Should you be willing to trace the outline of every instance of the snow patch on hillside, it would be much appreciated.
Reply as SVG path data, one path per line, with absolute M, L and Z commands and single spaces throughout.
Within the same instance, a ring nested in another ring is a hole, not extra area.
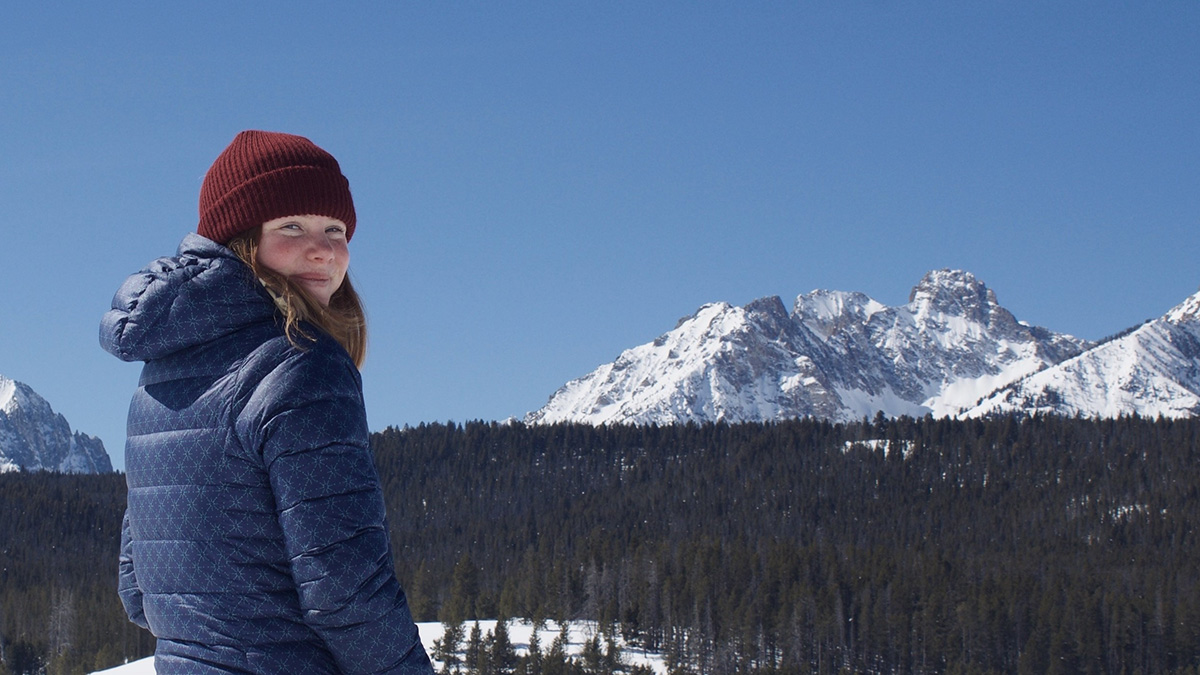
M 1054 366 L 1032 374 L 990 394 L 965 413 L 969 416 L 1036 412 L 1105 417 L 1136 413 L 1143 416 L 1188 417 L 1200 411 L 1200 295 L 1192 296 L 1158 320 L 1147 322 L 1131 332 Z
M 57 471 L 71 473 L 107 473 L 112 471 L 111 461 L 99 438 L 71 430 L 68 422 L 61 414 L 55 413 L 49 403 L 26 384 L 0 376 L 0 473 L 10 471 Z
M 859 292 L 815 290 L 796 299 L 790 315 L 778 296 L 760 298 L 740 308 L 721 301 L 707 304 L 650 343 L 627 349 L 615 360 L 559 388 L 542 408 L 526 415 L 526 423 L 613 423 L 752 422 L 811 417 L 847 422 L 880 412 L 890 416 L 957 415 L 1000 387 L 1076 355 L 1093 345 L 1084 340 L 1023 324 L 997 302 L 995 294 L 969 272 L 938 269 L 927 274 L 912 291 L 909 303 L 891 308 Z
M 12 380 L 0 376 L 0 410 L 6 413 L 13 412 L 12 408 L 16 405 L 16 383 Z
M 632 666 L 639 665 L 649 667 L 658 675 L 665 675 L 667 671 L 664 659 L 659 653 L 649 652 L 626 644 L 618 639 L 623 661 Z M 582 652 L 586 643 L 591 641 L 600 631 L 595 622 L 575 621 L 567 624 L 568 635 L 566 652 L 577 658 Z M 507 625 L 510 640 L 518 656 L 527 655 L 534 628 L 531 622 L 523 620 L 511 620 Z M 95 672 L 91 675 L 156 675 L 153 656 L 113 668 Z M 434 642 L 442 638 L 444 626 L 437 622 L 423 622 L 417 624 L 423 646 L 432 659 Z M 543 653 L 547 652 L 560 631 L 561 626 L 549 620 L 537 632 L 540 648 Z M 479 620 L 478 624 L 483 635 L 495 632 L 497 620 Z M 469 637 L 475 622 L 464 623 L 464 640 Z M 434 670 L 441 672 L 443 664 L 433 659 Z

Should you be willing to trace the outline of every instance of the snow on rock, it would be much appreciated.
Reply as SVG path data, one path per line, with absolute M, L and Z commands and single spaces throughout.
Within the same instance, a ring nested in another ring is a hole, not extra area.
M 0 472 L 20 470 L 34 471 L 45 470 L 73 473 L 105 473 L 113 471 L 111 461 L 100 439 L 72 430 L 64 417 L 54 412 L 49 403 L 25 384 L 0 376 Z
M 690 421 L 766 421 L 808 416 L 844 421 L 875 415 L 952 415 L 1003 385 L 1069 358 L 1089 347 L 1090 342 L 1020 323 L 997 300 L 994 292 L 968 272 L 939 269 L 926 274 L 912 290 L 907 304 L 891 308 L 859 292 L 816 290 L 798 297 L 789 316 L 779 297 L 762 298 L 740 308 L 724 303 L 707 304 L 653 342 L 624 351 L 615 361 L 561 387 L 542 408 L 525 416 L 528 423 L 666 423 Z
M 12 380 L 0 376 L 0 411 L 7 413 L 11 412 L 11 407 L 15 407 L 15 399 L 17 391 L 16 382 Z
M 886 306 L 859 292 L 850 292 L 823 290 L 818 289 L 797 298 L 793 308 L 794 315 L 816 334 L 826 339 L 843 330 L 852 322 L 865 323 L 875 314 L 886 309 Z
M 1159 319 L 1144 324 L 1126 335 L 1101 344 L 1078 356 L 1014 382 L 989 394 L 964 412 L 968 416 L 1021 412 L 1110 417 L 1135 413 L 1145 416 L 1185 417 L 1200 414 L 1200 297 L 1199 293 L 1190 297 Z
M 830 416 L 837 412 L 835 395 L 817 364 L 828 359 L 822 340 L 801 324 L 792 320 L 778 297 L 760 299 L 740 308 L 718 302 L 701 307 L 694 316 L 682 319 L 675 329 L 652 342 L 624 351 L 615 361 L 563 386 L 544 408 L 528 416 L 527 421 L 543 423 L 572 420 L 598 424 L 611 422 L 656 423 L 714 420 L 769 420 L 798 415 Z

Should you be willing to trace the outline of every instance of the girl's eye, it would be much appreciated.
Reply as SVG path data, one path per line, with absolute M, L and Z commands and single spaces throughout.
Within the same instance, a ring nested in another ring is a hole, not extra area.
M 331 226 L 326 229 L 326 233 L 333 234 L 345 234 L 345 229 L 339 226 Z

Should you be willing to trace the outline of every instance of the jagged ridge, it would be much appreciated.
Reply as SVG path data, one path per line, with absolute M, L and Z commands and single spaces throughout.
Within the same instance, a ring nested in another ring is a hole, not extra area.
M 100 439 L 77 431 L 73 433 L 63 415 L 54 412 L 49 403 L 25 384 L 0 376 L 0 471 L 29 470 L 48 470 L 72 473 L 107 473 L 113 471 L 111 461 Z
M 779 297 L 762 298 L 740 308 L 724 303 L 707 304 L 654 342 L 624 351 L 615 361 L 561 387 L 544 407 L 526 416 L 527 422 L 664 423 L 687 421 L 762 421 L 807 416 L 838 420 L 857 419 L 880 411 L 888 415 L 951 415 L 978 401 L 987 392 L 1072 357 L 1092 346 L 1087 341 L 1021 323 L 997 302 L 995 294 L 969 272 L 940 269 L 926 274 L 911 292 L 908 304 L 891 308 L 861 293 L 820 290 L 798 296 L 789 315 Z
M 1145 416 L 1188 417 L 1200 413 L 1200 293 L 1196 293 L 1159 318 L 1122 333 L 1073 358 L 1000 388 L 965 411 L 968 416 L 1020 413 L 1051 413 L 1100 417 L 1113 417 L 1134 413 Z

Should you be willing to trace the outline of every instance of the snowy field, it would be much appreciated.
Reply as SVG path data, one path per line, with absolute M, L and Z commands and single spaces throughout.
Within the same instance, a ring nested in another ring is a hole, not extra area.
M 643 665 L 651 668 L 659 675 L 665 675 L 666 668 L 661 655 L 634 648 L 619 642 L 623 661 L 630 665 Z M 591 622 L 571 622 L 568 626 L 568 653 L 574 655 L 581 654 L 585 643 L 591 640 L 598 630 L 596 624 Z M 513 620 L 508 623 L 509 637 L 518 655 L 526 655 L 533 632 L 533 624 L 523 620 Z M 92 675 L 151 675 L 155 673 L 152 657 L 98 672 Z M 442 638 L 443 624 L 436 622 L 418 623 L 422 642 L 427 652 L 432 655 L 434 641 Z M 555 622 L 547 622 L 538 631 L 541 652 L 546 652 L 559 633 L 560 627 Z M 484 636 L 494 631 L 497 622 L 493 620 L 480 620 L 479 625 Z M 468 622 L 464 628 L 464 642 L 468 639 L 475 622 Z M 440 672 L 443 665 L 434 659 L 434 668 Z

